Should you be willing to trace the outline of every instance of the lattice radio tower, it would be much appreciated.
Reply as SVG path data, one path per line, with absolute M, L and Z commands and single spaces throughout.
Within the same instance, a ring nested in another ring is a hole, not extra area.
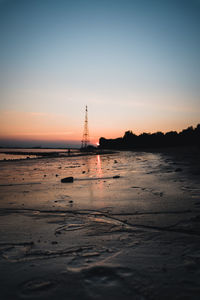
M 89 143 L 89 137 L 88 122 L 88 111 L 87 106 L 86 104 L 85 115 L 84 128 L 82 142 L 81 148 L 84 149 L 82 148 L 87 148 L 87 147 Z

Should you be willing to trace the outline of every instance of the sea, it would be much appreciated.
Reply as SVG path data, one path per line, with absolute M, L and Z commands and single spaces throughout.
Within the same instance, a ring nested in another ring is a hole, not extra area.
M 67 149 L 61 148 L 0 148 L 0 161 L 5 160 L 13 160 L 31 159 L 40 157 L 45 153 L 54 153 L 56 152 L 63 155 L 63 154 L 67 154 L 68 156 L 68 147 Z M 77 149 L 70 149 L 70 154 L 74 154 L 79 153 L 79 150 Z M 40 153 L 41 153 L 41 156 L 39 155 L 37 154 Z

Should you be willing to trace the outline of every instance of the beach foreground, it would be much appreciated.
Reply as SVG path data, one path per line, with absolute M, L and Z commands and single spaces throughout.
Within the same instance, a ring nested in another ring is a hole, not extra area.
M 198 150 L 191 151 L 176 151 L 158 153 L 142 152 L 123 152 L 94 156 L 50 158 L 16 161 L 2 161 L 0 179 L 0 237 L 0 281 L 1 299 L 109 299 L 199 299 L 200 295 L 200 162 Z M 70 176 L 74 177 L 74 183 L 61 183 L 61 179 Z

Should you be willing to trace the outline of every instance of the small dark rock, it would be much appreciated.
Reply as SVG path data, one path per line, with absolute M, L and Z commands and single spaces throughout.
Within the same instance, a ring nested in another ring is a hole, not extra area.
M 135 186 L 130 187 L 136 189 L 140 188 L 141 187 Z
M 70 200 L 69 203 L 73 203 L 73 200 Z
M 74 181 L 74 178 L 72 177 L 68 177 L 61 179 L 61 182 L 64 183 L 70 183 Z
M 116 160 L 114 160 L 114 163 L 118 163 L 118 161 Z
M 54 176 L 58 177 L 60 175 L 57 174 Z
M 48 176 L 46 175 L 45 173 L 44 177 Z
M 51 244 L 54 245 L 59 243 L 56 241 L 52 241 Z
M 118 175 L 113 176 L 114 179 L 120 178 L 120 176 Z
M 86 171 L 82 171 L 82 174 L 86 173 L 84 172 Z

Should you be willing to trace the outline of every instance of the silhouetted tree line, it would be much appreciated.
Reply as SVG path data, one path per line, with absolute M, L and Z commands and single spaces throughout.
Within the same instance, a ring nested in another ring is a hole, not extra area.
M 109 149 L 117 149 L 122 150 L 129 149 L 152 148 L 170 147 L 177 146 L 185 146 L 196 145 L 200 146 L 200 125 L 199 123 L 195 129 L 191 126 L 185 129 L 178 133 L 175 131 L 171 131 L 166 133 L 158 132 L 152 134 L 148 133 L 143 133 L 139 135 L 134 134 L 132 131 L 126 131 L 123 137 L 118 138 L 114 139 L 108 139 L 101 137 L 99 141 L 100 148 Z

